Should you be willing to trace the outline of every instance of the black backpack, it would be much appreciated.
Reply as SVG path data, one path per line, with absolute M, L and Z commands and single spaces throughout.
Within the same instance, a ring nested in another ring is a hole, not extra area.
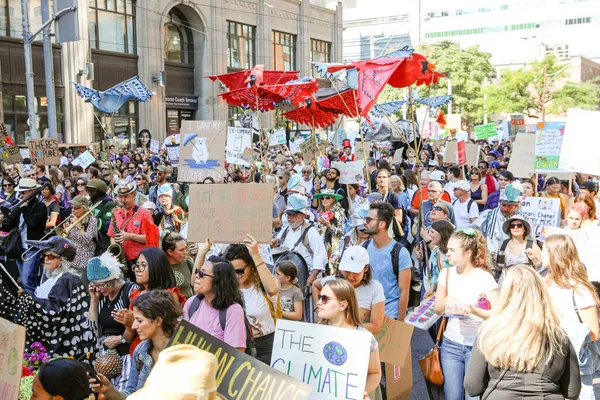
M 393 271 L 396 278 L 397 280 L 399 276 L 399 253 L 402 247 L 402 243 L 396 242 L 393 247 L 390 253 L 391 255 Z M 360 244 L 366 249 L 367 249 L 372 240 L 373 239 L 369 239 Z
M 253 357 L 256 357 L 256 349 L 253 338 L 252 329 L 250 325 L 246 315 L 245 310 L 243 310 L 244 314 L 244 322 L 246 330 L 246 346 L 245 353 Z M 188 319 L 190 319 L 198 309 L 205 295 L 199 294 L 194 296 L 191 304 L 188 310 Z M 225 331 L 227 314 L 227 309 L 219 310 L 219 319 L 220 325 L 223 331 Z

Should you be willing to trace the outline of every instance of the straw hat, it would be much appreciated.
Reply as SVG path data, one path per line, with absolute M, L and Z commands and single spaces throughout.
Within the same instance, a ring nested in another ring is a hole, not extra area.
M 217 358 L 212 354 L 201 350 L 194 346 L 182 344 L 166 348 L 160 354 L 157 362 L 148 377 L 142 389 L 138 390 L 128 397 L 128 400 L 201 400 L 226 399 L 216 392 L 217 388 L 216 378 L 217 366 Z
M 24 191 L 33 190 L 39 188 L 40 186 L 34 179 L 28 178 L 22 178 L 19 182 L 18 186 L 14 189 L 15 191 L 20 192 Z

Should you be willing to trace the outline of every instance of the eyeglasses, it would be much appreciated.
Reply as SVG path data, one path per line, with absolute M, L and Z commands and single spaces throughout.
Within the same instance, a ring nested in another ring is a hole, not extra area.
M 444 209 L 440 206 L 434 206 L 433 205 L 432 210 L 437 211 L 444 211 Z
M 44 254 L 43 257 L 49 259 L 47 260 L 51 260 L 51 261 L 57 258 L 59 258 L 59 256 L 54 254 L 48 253 L 49 254 Z
M 131 269 L 134 271 L 139 270 L 137 271 L 143 272 L 147 269 L 148 265 L 146 264 L 142 264 L 136 263 L 132 265 Z
M 485 169 L 488 168 L 484 165 L 479 165 L 479 168 L 481 169 Z
M 324 305 L 325 305 L 331 300 L 337 300 L 336 298 L 330 297 L 326 295 L 318 295 L 318 301 L 319 301 Z
M 517 229 L 522 228 L 525 226 L 521 223 L 513 223 L 515 224 L 511 224 L 510 227 L 512 229 Z
M 198 278 L 200 278 L 209 277 L 214 278 L 214 276 L 204 272 L 205 271 L 199 270 L 201 269 L 196 269 L 195 274 Z
M 305 175 L 310 175 L 310 171 L 303 171 L 302 174 Z
M 11 184 L 4 184 L 1 186 L 6 187 L 12 187 L 15 185 Z
M 142 178 L 138 177 L 139 178 L 135 178 L 136 181 L 142 181 Z
M 368 216 L 364 218 L 364 220 L 368 225 L 371 221 L 376 220 L 380 220 L 377 218 L 373 218 L 369 216 Z
M 325 196 L 320 197 L 324 200 L 328 200 L 332 198 L 332 197 L 327 195 Z
M 86 185 L 82 182 L 79 182 L 78 181 L 77 186 L 84 186 Z
M 90 286 L 94 288 L 98 288 L 101 289 L 106 287 L 110 288 L 115 286 L 116 282 L 116 279 L 111 280 L 106 282 L 98 283 L 90 282 Z
M 100 168 L 103 170 L 109 170 L 109 168 L 105 167 Z
M 248 267 L 249 267 L 250 264 L 248 264 L 241 269 L 235 269 L 236 274 L 239 275 L 243 275 Z

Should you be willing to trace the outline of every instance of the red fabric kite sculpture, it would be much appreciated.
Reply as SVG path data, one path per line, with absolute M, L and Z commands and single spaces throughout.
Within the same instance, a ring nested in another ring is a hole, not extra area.
M 324 127 L 333 124 L 338 116 L 342 114 L 348 117 L 355 117 L 359 114 L 356 105 L 356 90 L 348 89 L 343 92 L 333 95 L 322 100 L 318 101 L 312 96 L 306 99 L 303 106 L 282 114 L 285 117 L 296 122 L 314 127 Z
M 264 70 L 264 65 L 257 65 L 251 70 L 245 70 L 226 74 L 205 76 L 213 81 L 219 80 L 220 82 L 230 90 L 235 90 L 250 86 L 259 85 L 263 84 L 268 85 L 284 84 L 292 80 L 298 79 L 298 75 L 299 71 L 288 71 Z

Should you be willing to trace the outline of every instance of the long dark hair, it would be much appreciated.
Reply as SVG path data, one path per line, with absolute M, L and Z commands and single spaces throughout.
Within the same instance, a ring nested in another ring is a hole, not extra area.
M 140 254 L 146 258 L 148 266 L 149 276 L 148 290 L 160 289 L 165 290 L 177 286 L 172 268 L 166 253 L 160 249 L 155 247 L 150 247 L 141 251 Z
M 154 321 L 160 317 L 162 321 L 162 329 L 167 337 L 171 337 L 179 322 L 182 312 L 180 305 L 176 304 L 172 294 L 165 290 L 153 290 L 139 295 L 132 303 L 133 307 L 138 309 L 147 319 Z
M 260 279 L 257 269 L 251 256 L 246 246 L 242 244 L 232 244 L 225 249 L 224 253 L 223 251 L 222 257 L 231 262 L 232 261 L 239 259 L 245 262 L 251 270 L 251 277 L 256 288 L 261 291 L 265 292 L 264 288 Z
M 447 245 L 450 238 L 454 232 L 454 227 L 449 221 L 445 220 L 434 221 L 430 227 L 440 234 L 441 238 L 439 246 L 442 253 L 445 254 L 447 253 Z
M 67 400 L 83 400 L 88 398 L 91 393 L 86 368 L 82 363 L 73 359 L 65 358 L 58 358 L 52 360 L 45 364 L 43 364 L 37 374 L 38 380 L 46 392 L 52 396 L 60 396 Z
M 239 289 L 239 286 L 235 271 L 230 261 L 222 257 L 212 255 L 205 261 L 213 264 L 213 285 L 212 290 L 216 295 L 211 304 L 212 307 L 219 310 L 224 310 L 236 303 L 240 304 L 243 308 L 244 303 L 242 294 Z

